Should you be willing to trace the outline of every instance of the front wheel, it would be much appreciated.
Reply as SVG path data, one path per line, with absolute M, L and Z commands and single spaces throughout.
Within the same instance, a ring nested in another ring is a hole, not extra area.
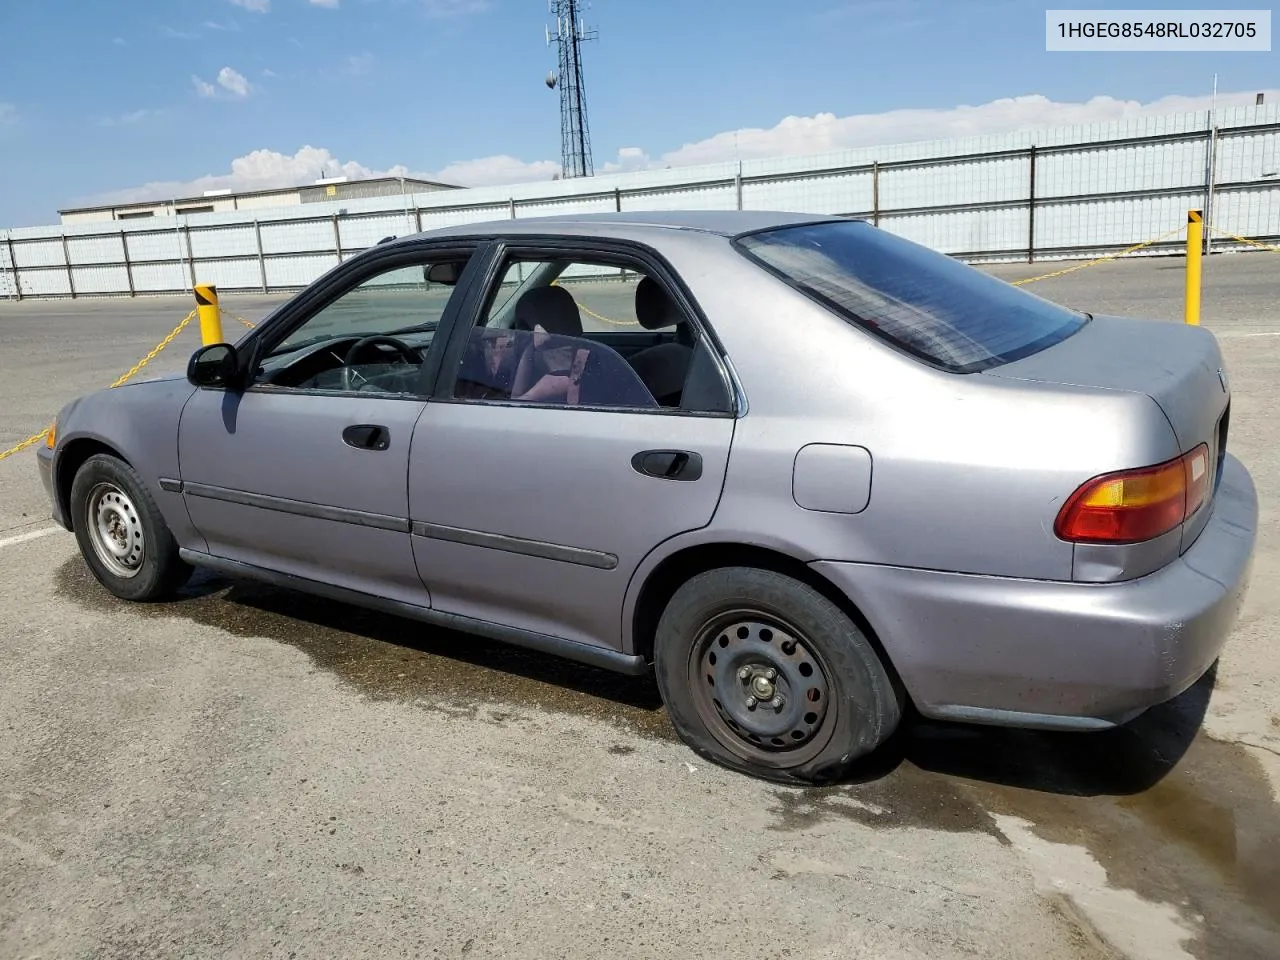
M 678 734 L 687 745 L 712 762 L 759 778 L 786 783 L 826 783 L 838 779 L 858 760 L 886 741 L 899 725 L 905 698 L 866 636 L 841 609 L 809 585 L 773 571 L 753 568 L 722 568 L 696 575 L 678 589 L 661 615 L 655 640 L 655 670 L 659 687 Z
M 118 598 L 135 601 L 147 601 L 161 599 L 171 594 L 189 578 L 193 569 L 179 558 L 177 545 L 158 508 L 136 471 L 118 458 L 105 454 L 96 454 L 85 461 L 74 476 L 70 503 L 72 524 L 81 552 L 94 577 Z

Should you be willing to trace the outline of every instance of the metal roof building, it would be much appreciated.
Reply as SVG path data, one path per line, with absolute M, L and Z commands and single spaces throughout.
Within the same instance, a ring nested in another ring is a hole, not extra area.
M 168 216 L 296 206 L 308 203 L 419 194 L 436 191 L 462 189 L 456 185 L 412 178 L 388 177 L 354 180 L 344 177 L 320 179 L 309 185 L 240 192 L 225 190 L 205 191 L 201 196 L 63 209 L 59 211 L 62 224 L 70 224 L 141 219 Z

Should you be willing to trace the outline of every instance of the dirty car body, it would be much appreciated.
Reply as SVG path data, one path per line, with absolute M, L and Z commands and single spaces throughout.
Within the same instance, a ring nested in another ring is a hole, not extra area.
M 155 599 L 197 566 L 313 592 L 637 675 L 654 670 L 681 736 L 704 756 L 751 774 L 807 783 L 831 778 L 888 738 L 908 702 L 930 718 L 1061 729 L 1104 730 L 1184 691 L 1214 663 L 1235 621 L 1249 579 L 1258 512 L 1249 472 L 1228 451 L 1230 387 L 1215 337 L 1203 328 L 1071 311 L 862 222 L 789 213 L 689 213 L 541 218 L 447 228 L 381 244 L 330 271 L 234 344 L 203 347 L 181 375 L 101 391 L 67 406 L 40 461 L 57 520 L 76 532 L 93 572 L 120 597 Z M 635 319 L 606 318 L 583 291 L 613 290 Z

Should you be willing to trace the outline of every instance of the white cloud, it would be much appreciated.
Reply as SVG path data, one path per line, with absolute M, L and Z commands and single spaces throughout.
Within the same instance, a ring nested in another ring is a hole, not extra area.
M 270 0 L 231 0 L 232 4 L 252 12 L 259 13 L 266 13 L 270 7 Z
M 465 161 L 456 161 L 449 164 L 437 173 L 420 175 L 426 179 L 433 179 L 465 186 L 480 186 L 546 180 L 551 179 L 560 172 L 560 162 L 548 160 L 525 162 L 507 154 Z
M 112 40 L 112 44 L 119 46 L 126 46 L 126 41 L 121 37 L 116 36 Z
M 1082 102 L 1055 102 L 1039 94 L 997 100 L 976 106 L 909 109 L 840 117 L 827 112 L 810 117 L 787 117 L 769 129 L 749 128 L 721 133 L 663 154 L 659 166 L 683 166 L 732 160 L 810 154 L 850 148 L 1003 133 L 1030 128 L 1036 129 L 1193 111 L 1207 111 L 1212 102 L 1210 96 L 1171 96 L 1147 103 L 1101 96 Z M 1254 103 L 1254 92 L 1218 95 L 1218 108 Z M 1280 91 L 1267 91 L 1267 99 L 1273 99 Z
M 374 169 L 356 161 L 339 159 L 328 150 L 307 145 L 292 155 L 264 149 L 254 151 L 231 162 L 231 172 L 205 175 L 190 181 L 171 181 L 155 182 L 90 198 L 91 203 L 120 203 L 201 195 L 205 190 L 226 189 L 241 191 L 266 189 L 307 184 L 322 177 L 345 176 L 355 179 L 383 176 L 403 176 L 437 180 L 469 186 L 551 179 L 559 170 L 558 163 L 551 161 L 524 162 L 509 156 L 493 157 L 450 164 L 437 173 L 415 172 L 403 165 L 396 165 L 384 170 Z
M 1100 96 L 1084 103 L 1059 103 L 1037 95 L 949 109 L 902 110 L 840 118 L 828 113 L 810 117 L 788 117 L 769 129 L 747 129 L 725 132 L 653 157 L 642 146 L 623 147 L 614 158 L 595 166 L 603 174 L 751 158 L 787 156 L 872 145 L 882 145 L 1075 124 L 1208 109 L 1210 97 L 1168 97 L 1146 104 Z M 231 161 L 230 173 L 208 175 L 189 182 L 162 182 L 119 191 L 91 201 L 106 203 L 197 195 L 208 189 L 252 190 L 306 184 L 322 176 L 410 176 L 470 186 L 482 186 L 551 180 L 561 171 L 558 160 L 546 159 L 527 161 L 508 154 L 452 162 L 435 172 L 417 172 L 402 164 L 380 171 L 353 160 L 340 160 L 323 148 L 305 146 L 292 156 L 271 150 L 257 150 Z M 1236 94 L 1218 94 L 1219 108 L 1254 103 L 1254 91 Z M 193 78 L 201 95 L 216 95 L 214 86 Z M 1280 97 L 1280 90 L 1262 91 L 1270 103 Z M 0 124 L 5 118 L 4 106 L 0 104 Z
M 310 3 L 314 6 L 330 9 L 335 9 L 339 7 L 340 0 L 310 0 Z
M 198 76 L 193 75 L 191 79 L 198 95 L 204 98 L 216 98 L 221 95 L 219 88 L 233 98 L 242 99 L 248 96 L 252 90 L 252 86 L 242 74 L 227 65 L 221 69 L 217 75 L 214 83 L 209 82 Z
M 228 91 L 234 96 L 240 98 L 248 97 L 252 87 L 244 76 L 230 67 L 223 67 L 219 72 L 217 78 L 218 85 Z

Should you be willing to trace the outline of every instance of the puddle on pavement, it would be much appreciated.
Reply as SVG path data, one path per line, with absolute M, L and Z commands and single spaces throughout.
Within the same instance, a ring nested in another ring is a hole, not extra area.
M 1073 735 L 914 721 L 907 723 L 892 746 L 862 771 L 858 782 L 810 790 L 774 789 L 770 807 L 776 831 L 798 831 L 844 820 L 867 826 L 985 833 L 1009 844 L 992 815 L 1008 815 L 1028 822 L 1039 839 L 1082 847 L 1106 872 L 1108 885 L 1175 908 L 1199 934 L 1185 946 L 1194 957 L 1272 960 L 1280 956 L 1280 812 L 1264 769 L 1241 746 L 1213 741 L 1199 730 L 1213 685 L 1212 673 L 1184 695 L 1114 732 Z M 197 574 L 178 600 L 160 605 L 129 605 L 131 614 L 151 618 L 184 618 L 234 633 L 292 645 L 366 697 L 429 705 L 446 701 L 448 713 L 474 711 L 480 704 L 524 706 L 597 718 L 640 737 L 676 740 L 654 684 L 490 641 L 287 591 Z M 123 606 L 105 593 L 76 556 L 58 570 L 58 593 L 92 609 L 117 613 Z M 619 756 L 634 749 L 622 742 L 608 751 Z M 502 723 L 502 714 L 490 711 L 488 719 Z
M 814 790 L 778 790 L 775 794 L 775 829 L 805 829 L 839 817 L 866 825 L 989 833 L 1006 842 L 993 814 L 1027 820 L 1038 839 L 1082 848 L 1106 871 L 1107 885 L 1174 908 L 1198 934 L 1183 946 L 1194 957 L 1272 960 L 1280 957 L 1280 815 L 1266 771 L 1242 746 L 1212 740 L 1200 730 L 1214 680 L 1212 673 L 1177 700 L 1153 709 L 1124 728 L 1099 734 L 1058 734 L 912 721 L 894 746 L 895 763 L 881 759 L 864 782 Z
M 307 654 L 317 669 L 326 670 L 371 699 L 405 701 L 455 714 L 474 714 L 481 704 L 524 706 L 597 718 L 644 737 L 676 740 L 653 680 L 633 678 L 490 640 L 265 585 L 227 580 L 198 571 L 176 600 L 158 604 L 125 604 L 108 595 L 78 556 L 71 557 L 56 572 L 56 593 L 85 607 L 111 614 L 126 609 L 132 615 L 157 619 L 180 618 L 225 630 L 237 636 L 262 638 L 292 646 Z M 490 712 L 486 719 L 504 723 L 503 714 Z

